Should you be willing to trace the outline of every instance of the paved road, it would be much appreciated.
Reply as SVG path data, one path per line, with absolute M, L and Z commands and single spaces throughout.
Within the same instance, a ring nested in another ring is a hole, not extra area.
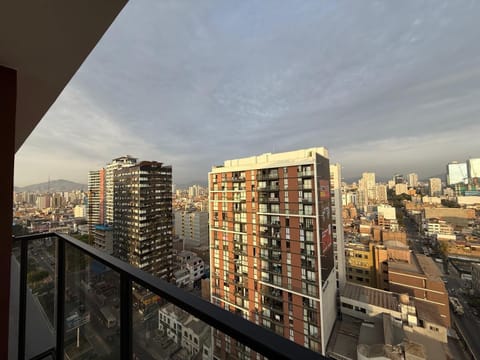
M 474 314 L 474 310 L 469 306 L 465 296 L 464 296 L 462 291 L 465 289 L 466 285 L 464 280 L 460 279 L 458 275 L 451 265 L 449 265 L 449 275 L 446 275 L 447 282 L 446 286 L 451 296 L 456 296 L 462 304 L 464 309 L 464 315 L 459 315 L 452 313 L 452 319 L 459 331 L 459 335 L 462 336 L 465 342 L 472 353 L 473 357 L 478 360 L 480 359 L 480 342 L 478 342 L 478 334 L 480 334 L 480 317 Z
M 473 309 L 469 306 L 461 290 L 465 289 L 466 285 L 464 280 L 460 279 L 459 275 L 452 265 L 445 263 L 444 265 L 438 264 L 440 269 L 444 274 L 447 272 L 449 273 L 443 277 L 447 280 L 446 287 L 450 296 L 454 296 L 458 297 L 464 308 L 464 315 L 458 315 L 451 312 L 452 326 L 454 325 L 458 330 L 459 336 L 462 337 L 474 359 L 480 360 L 480 342 L 478 342 L 478 334 L 480 334 L 480 318 L 473 313 Z M 407 217 L 405 217 L 405 225 L 407 233 L 407 239 L 409 240 L 411 248 L 417 253 L 423 253 L 424 242 L 423 237 L 419 234 L 416 224 Z

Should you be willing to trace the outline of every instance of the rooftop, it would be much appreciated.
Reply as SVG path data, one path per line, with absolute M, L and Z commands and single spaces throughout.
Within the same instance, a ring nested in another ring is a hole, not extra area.
M 437 266 L 430 257 L 428 257 L 422 254 L 416 254 L 412 252 L 409 263 L 399 260 L 389 260 L 388 263 L 389 269 L 394 270 L 401 271 L 423 275 L 430 280 L 438 281 L 442 281 L 441 277 L 441 273 Z
M 341 296 L 351 299 L 370 304 L 375 306 L 384 308 L 389 309 L 394 311 L 398 311 L 399 305 L 398 295 L 391 292 L 351 283 L 347 282 L 342 292 Z
M 268 165 L 270 167 L 290 165 L 294 165 L 307 162 L 311 164 L 314 159 L 314 153 L 329 159 L 328 150 L 323 147 L 311 147 L 313 148 L 302 149 L 293 151 L 277 153 L 265 153 L 260 155 L 238 159 L 226 160 L 223 166 L 214 166 L 212 169 L 212 173 L 219 173 L 227 171 L 238 171 L 263 168 Z
M 415 298 L 414 303 L 417 313 L 417 317 L 422 320 L 447 327 L 448 325 L 445 318 L 440 315 L 437 308 L 431 306 L 431 303 Z

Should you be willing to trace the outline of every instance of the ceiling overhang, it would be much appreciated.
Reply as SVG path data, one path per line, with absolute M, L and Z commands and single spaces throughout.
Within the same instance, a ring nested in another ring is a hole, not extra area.
M 127 2 L 127 0 L 37 0 L 33 1 L 17 0 L 7 0 L 0 5 L 0 65 L 17 70 L 17 100 L 15 136 L 15 151 L 18 150 L 57 98 Z

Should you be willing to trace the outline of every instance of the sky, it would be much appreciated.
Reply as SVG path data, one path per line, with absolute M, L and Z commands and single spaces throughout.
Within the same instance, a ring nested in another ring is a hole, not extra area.
M 359 178 L 364 171 L 375 171 L 378 177 L 390 177 L 396 173 L 416 172 L 423 178 L 444 173 L 447 162 L 480 156 L 480 49 L 479 2 L 474 0 L 330 1 L 263 0 L 259 1 L 134 0 L 129 2 L 40 123 L 16 154 L 15 185 L 23 186 L 52 179 L 66 179 L 86 184 L 88 171 L 103 167 L 113 158 L 127 154 L 146 160 L 156 160 L 173 166 L 174 182 L 178 184 L 206 183 L 208 171 L 225 160 L 316 146 L 327 146 L 331 161 L 343 165 L 343 178 Z

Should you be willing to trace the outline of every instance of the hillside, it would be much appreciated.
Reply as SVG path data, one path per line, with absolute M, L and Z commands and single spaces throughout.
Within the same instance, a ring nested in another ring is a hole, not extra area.
M 78 183 L 62 179 L 57 180 L 52 180 L 49 182 L 47 182 L 20 187 L 14 187 L 15 192 L 48 192 L 46 191 L 54 192 L 58 192 L 78 190 L 87 190 L 87 185 Z

